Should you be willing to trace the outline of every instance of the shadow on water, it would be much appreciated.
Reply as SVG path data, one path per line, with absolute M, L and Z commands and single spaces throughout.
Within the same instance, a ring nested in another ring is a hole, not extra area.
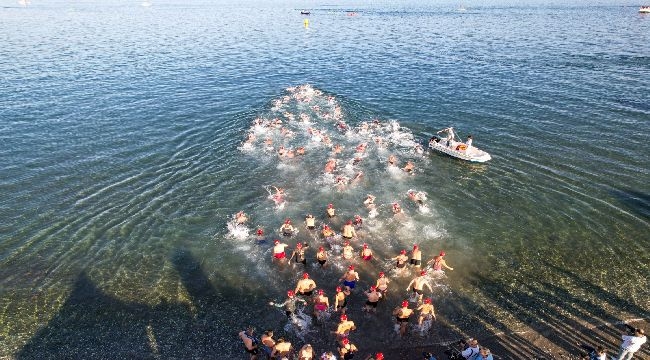
M 615 190 L 611 192 L 618 200 L 637 215 L 646 220 L 650 220 L 650 195 L 640 192 L 632 190 Z
M 229 297 L 243 290 L 226 287 L 227 282 L 208 278 L 193 255 L 185 250 L 177 250 L 170 258 L 189 297 L 189 302 L 170 303 L 163 301 L 154 306 L 121 300 L 105 293 L 94 284 L 85 273 L 80 274 L 74 284 L 70 294 L 58 312 L 44 328 L 40 329 L 16 355 L 16 359 L 119 359 L 202 358 L 238 358 L 242 352 L 231 324 L 227 327 L 224 322 L 235 317 L 234 324 L 241 324 L 257 315 L 250 308 L 245 315 Z M 212 281 L 220 287 L 215 288 Z

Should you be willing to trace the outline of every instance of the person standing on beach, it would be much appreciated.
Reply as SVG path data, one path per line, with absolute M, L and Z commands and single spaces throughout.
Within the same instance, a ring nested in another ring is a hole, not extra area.
M 304 247 L 307 247 L 308 245 L 298 242 L 291 256 L 288 260 L 289 263 L 295 256 L 295 262 L 298 263 L 302 263 L 305 267 L 306 265 L 306 260 L 305 251 Z
M 623 342 L 621 346 L 621 349 L 617 358 L 617 360 L 628 360 L 632 359 L 634 355 L 647 340 L 643 329 L 639 328 L 634 330 L 634 335 L 623 335 L 622 338 Z
M 253 326 L 249 326 L 247 330 L 239 332 L 239 336 L 242 340 L 246 351 L 250 356 L 250 360 L 256 360 L 259 352 L 257 339 L 253 336 L 254 330 Z

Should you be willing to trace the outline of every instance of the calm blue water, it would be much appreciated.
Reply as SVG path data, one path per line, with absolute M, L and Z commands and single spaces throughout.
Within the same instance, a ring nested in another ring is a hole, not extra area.
M 257 245 L 246 233 L 262 226 L 271 238 L 286 216 L 299 223 L 308 211 L 338 229 L 345 219 L 358 213 L 368 218 L 361 236 L 382 260 L 418 242 L 428 258 L 443 249 L 455 270 L 432 280 L 439 321 L 423 344 L 450 340 L 462 335 L 487 337 L 500 332 L 553 329 L 567 334 L 566 350 L 589 335 L 573 331 L 582 327 L 649 316 L 650 120 L 648 73 L 650 69 L 650 17 L 637 14 L 637 6 L 489 6 L 467 3 L 461 12 L 456 4 L 394 3 L 377 1 L 336 3 L 229 4 L 158 2 L 147 8 L 137 3 L 34 3 L 25 8 L 6 1 L 0 12 L 0 358 L 203 358 L 221 354 L 222 358 L 245 358 L 234 333 L 248 324 L 275 329 L 299 345 L 304 341 L 284 327 L 284 313 L 264 305 L 294 286 L 303 269 L 273 266 L 268 244 Z M 402 300 L 410 275 L 395 278 L 383 315 L 369 318 L 361 314 L 362 294 L 353 295 L 350 313 L 359 325 L 355 340 L 365 354 L 382 348 L 393 333 L 387 309 Z M 494 157 L 487 165 L 466 164 L 441 155 L 413 153 L 413 145 L 450 124 Z M 302 113 L 344 147 L 337 175 L 364 171 L 361 183 L 337 188 L 321 169 L 332 155 L 326 146 L 309 142 L 305 127 L 288 121 L 287 114 L 298 119 Z M 255 119 L 281 118 L 297 135 L 290 139 L 259 129 L 253 150 L 240 148 Z M 334 258 L 329 269 L 308 268 L 317 282 L 330 296 L 346 263 Z M 306 157 L 283 161 L 263 149 L 261 139 L 268 137 L 289 147 L 307 145 Z M 384 260 L 359 265 L 363 290 L 373 283 L 377 271 L 391 269 Z M 416 175 L 408 176 L 384 163 L 390 153 L 416 164 Z M 369 139 L 371 145 L 360 167 L 344 168 L 356 145 Z M 323 114 L 337 107 L 353 131 L 342 135 Z M 287 189 L 286 207 L 277 210 L 267 196 L 271 185 Z M 229 229 L 226 224 L 239 209 L 247 212 L 252 220 L 247 229 Z M 318 328 L 304 338 L 320 351 L 335 349 Z M 387 141 L 380 147 L 359 131 L 362 122 L 379 121 L 375 134 Z M 419 208 L 405 198 L 409 188 L 427 193 L 426 209 Z M 380 214 L 371 219 L 362 202 L 368 192 L 377 196 Z M 296 101 L 288 87 L 310 84 L 310 103 Z M 502 356 L 522 359 L 542 352 L 534 347 L 522 353 L 503 347 Z M 300 240 L 319 246 L 321 240 L 303 228 L 291 245 Z M 325 220 L 324 207 L 335 202 L 341 219 Z M 394 219 L 389 209 L 392 202 L 401 202 L 407 216 Z M 307 29 L 299 9 L 311 10 Z

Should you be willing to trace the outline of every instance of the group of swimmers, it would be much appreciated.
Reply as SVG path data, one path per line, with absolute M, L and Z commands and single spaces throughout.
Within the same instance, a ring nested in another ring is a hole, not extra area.
M 332 304 L 324 289 L 318 287 L 315 281 L 306 270 L 307 260 L 306 251 L 309 246 L 306 242 L 297 242 L 289 257 L 285 249 L 290 246 L 277 239 L 273 243 L 272 258 L 274 262 L 290 262 L 295 258 L 295 263 L 305 265 L 305 271 L 294 287 L 287 291 L 287 298 L 280 302 L 269 302 L 272 306 L 284 308 L 286 316 L 290 319 L 296 315 L 299 304 L 313 307 L 313 318 L 319 323 L 323 325 L 325 313 L 331 310 L 339 314 L 339 322 L 334 331 L 338 352 L 341 359 L 351 359 L 359 350 L 350 338 L 350 334 L 356 330 L 356 325 L 348 316 L 347 311 L 349 298 L 357 287 L 360 277 L 354 264 L 350 264 L 338 279 L 338 283 L 333 287 L 334 295 Z M 420 330 L 425 322 L 431 323 L 435 318 L 435 310 L 431 298 L 424 298 L 425 286 L 431 293 L 433 290 L 423 266 L 421 249 L 415 244 L 410 252 L 404 249 L 390 259 L 397 271 L 408 272 L 409 265 L 416 271 L 416 275 L 408 284 L 406 290 L 411 293 L 411 300 L 417 302 L 416 307 L 410 307 L 409 299 L 403 301 L 391 311 L 395 319 L 395 329 L 401 338 L 406 335 L 411 318 L 417 313 L 417 324 Z M 285 337 L 274 341 L 272 330 L 267 330 L 258 341 L 250 331 L 241 331 L 240 336 L 252 360 L 263 354 L 268 359 L 286 359 L 297 350 L 296 355 L 299 360 L 308 360 L 317 359 L 312 344 L 307 344 L 297 349 Z M 382 270 L 370 288 L 362 293 L 366 300 L 361 311 L 376 314 L 379 303 L 386 298 L 391 281 Z M 341 230 L 341 234 L 345 241 L 341 253 L 341 260 L 353 260 L 356 254 L 349 241 L 358 237 L 356 231 L 363 225 L 363 220 L 358 214 L 354 219 L 346 221 Z M 434 271 L 453 270 L 445 261 L 446 252 L 442 251 L 424 264 Z M 296 234 L 298 230 L 292 223 L 290 219 L 286 219 L 278 231 L 287 238 Z M 374 255 L 368 244 L 364 243 L 358 253 L 361 263 L 372 260 Z M 323 245 L 319 247 L 315 257 L 321 267 L 325 266 L 328 259 L 328 253 Z M 308 231 L 316 231 L 316 219 L 311 213 L 305 217 L 305 226 Z M 325 214 L 329 219 L 337 216 L 336 209 L 331 203 L 325 207 Z M 322 230 L 323 240 L 333 237 L 334 232 L 328 225 L 324 225 Z M 238 223 L 243 224 L 249 219 L 242 211 L 234 215 Z M 319 359 L 336 359 L 334 353 L 326 352 Z M 366 200 L 366 205 L 374 205 L 374 197 L 370 194 Z M 382 353 L 375 353 L 366 359 L 384 358 Z

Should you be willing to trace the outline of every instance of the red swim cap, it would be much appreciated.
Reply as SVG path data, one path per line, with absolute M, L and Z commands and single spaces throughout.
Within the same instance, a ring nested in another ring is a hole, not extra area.
M 404 300 L 401 304 L 402 307 L 408 307 L 409 304 L 407 300 Z
M 384 360 L 384 356 L 383 353 L 379 352 L 377 354 L 376 352 L 375 359 L 376 360 Z
M 296 248 L 302 248 L 303 244 L 302 246 L 302 243 L 298 242 L 296 246 L 298 247 Z
M 349 270 L 354 270 L 354 265 L 349 265 L 348 269 L 349 267 Z
M 319 246 L 319 251 L 323 251 L 324 249 L 325 248 L 321 246 L 320 248 Z
M 349 344 L 349 339 L 347 338 L 343 338 L 341 342 L 343 342 L 341 343 L 345 345 Z
M 418 247 L 418 246 L 416 243 L 413 247 L 413 249 L 417 249 Z
M 372 291 L 376 291 L 377 287 L 376 289 L 376 286 L 372 285 L 374 286 L 371 286 L 370 290 Z
M 424 301 L 424 303 L 429 304 L 431 304 L 432 301 L 431 298 L 426 298 Z
M 341 292 L 342 290 L 343 289 L 339 286 L 336 287 L 336 292 Z
M 303 275 L 303 279 L 305 279 L 309 278 L 309 274 L 308 273 L 304 273 Z
M 276 239 L 275 241 L 274 239 L 274 244 L 279 244 L 280 242 L 280 241 Z
M 328 204 L 328 208 L 333 208 L 333 204 L 329 203 L 331 204 Z
M 342 321 L 346 321 L 347 319 L 347 315 L 343 314 L 340 316 L 340 320 Z
M 346 223 L 347 225 L 351 225 L 352 223 L 351 219 L 350 221 L 349 219 Z
M 385 275 L 385 273 L 383 272 L 379 272 L 379 277 L 384 277 Z
M 368 248 L 368 245 L 364 243 L 363 246 L 363 248 Z
M 285 221 L 285 224 L 290 224 L 291 222 L 291 221 L 288 217 Z
M 288 290 L 287 293 L 288 296 L 291 297 L 295 296 L 295 292 L 292 290 Z
M 406 249 L 405 251 L 404 249 L 400 251 L 400 254 L 406 254 Z
M 262 235 L 264 234 L 264 231 L 261 229 L 257 229 L 257 235 L 261 236 Z
M 420 276 L 422 276 L 426 275 L 426 271 L 424 270 L 423 269 L 420 273 Z
M 442 250 L 439 254 L 439 256 L 444 256 L 447 254 L 443 251 Z
M 321 289 L 319 289 L 318 292 L 319 295 L 321 295 L 325 292 Z

